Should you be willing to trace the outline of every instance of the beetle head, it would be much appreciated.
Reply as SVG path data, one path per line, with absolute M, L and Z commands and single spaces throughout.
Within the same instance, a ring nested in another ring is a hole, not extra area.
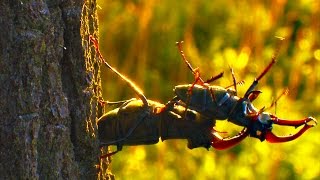
M 273 115 L 269 113 L 265 112 L 261 112 L 255 117 L 251 121 L 251 123 L 248 128 L 249 130 L 250 136 L 253 137 L 260 139 L 262 141 L 266 140 L 265 139 L 265 136 L 267 132 L 267 131 L 271 131 L 273 122 Z

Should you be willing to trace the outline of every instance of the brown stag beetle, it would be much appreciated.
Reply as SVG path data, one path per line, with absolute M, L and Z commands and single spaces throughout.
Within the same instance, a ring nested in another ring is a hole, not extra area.
M 249 135 L 259 139 L 262 141 L 266 140 L 272 143 L 287 142 L 295 139 L 302 135 L 308 129 L 315 126 L 317 123 L 316 118 L 310 117 L 300 120 L 287 120 L 281 119 L 270 113 L 264 112 L 264 108 L 259 110 L 253 106 L 252 102 L 256 99 L 261 92 L 255 89 L 259 81 L 270 69 L 275 62 L 275 56 L 273 57 L 271 62 L 257 78 L 255 79 L 242 98 L 236 96 L 236 91 L 218 86 L 212 86 L 207 83 L 208 81 L 204 82 L 200 77 L 198 70 L 193 69 L 183 53 L 181 46 L 181 42 L 179 42 L 178 46 L 181 53 L 182 57 L 195 76 L 196 81 L 192 84 L 184 85 L 179 85 L 174 88 L 174 91 L 177 96 L 168 104 L 178 104 L 187 107 L 186 109 L 192 109 L 204 116 L 210 118 L 217 120 L 227 120 L 235 124 L 247 128 L 241 134 L 241 136 L 245 136 Z M 298 127 L 304 125 L 304 126 L 300 131 L 293 135 L 283 136 L 278 136 L 272 133 L 272 126 L 273 124 Z M 239 137 L 238 141 L 233 141 L 234 144 L 229 144 L 225 146 L 227 148 L 240 142 L 245 137 Z M 234 75 L 232 71 L 234 85 L 236 88 L 236 83 Z M 219 75 L 215 77 L 221 77 Z

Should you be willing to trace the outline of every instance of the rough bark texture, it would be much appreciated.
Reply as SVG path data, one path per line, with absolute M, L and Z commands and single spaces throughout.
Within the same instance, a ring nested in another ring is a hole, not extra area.
M 88 41 L 88 34 L 97 34 L 96 5 L 96 0 L 27 0 L 23 1 L 13 0 L 0 0 L 0 163 L 0 179 L 98 179 L 99 149 L 96 134 L 97 129 L 96 120 L 102 111 L 98 107 L 97 99 L 101 94 L 100 89 L 99 64 L 95 59 L 95 55 Z

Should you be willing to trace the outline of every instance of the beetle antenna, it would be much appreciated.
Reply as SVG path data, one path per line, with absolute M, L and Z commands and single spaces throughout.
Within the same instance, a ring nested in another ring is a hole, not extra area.
M 148 104 L 147 99 L 144 95 L 142 91 L 129 79 L 123 75 L 114 68 L 109 64 L 107 62 L 103 57 L 99 49 L 99 45 L 98 40 L 91 35 L 90 34 L 89 38 L 92 43 L 93 43 L 100 60 L 102 62 L 111 70 L 116 74 L 130 86 L 135 92 L 142 101 L 145 107 L 146 106 L 147 108 Z
M 243 80 L 239 81 L 236 83 L 236 84 L 241 86 L 245 84 L 245 81 Z M 224 88 L 227 89 L 235 85 L 233 84 L 229 85 Z
M 289 94 L 289 89 L 287 88 L 285 88 L 282 92 L 277 98 L 273 100 L 269 107 L 268 107 L 264 109 L 269 109 L 273 107 L 275 107 L 275 115 L 276 113 L 276 109 L 277 103 L 280 99 L 282 97 Z
M 246 97 L 246 100 L 258 84 L 259 80 L 261 80 L 264 75 L 270 70 L 273 65 L 274 63 L 275 65 L 277 55 L 278 55 L 280 47 L 284 38 L 280 37 L 275 37 L 279 40 L 274 54 L 272 58 L 270 63 L 269 64 L 263 71 L 253 82 L 246 92 L 244 96 L 245 99 Z
M 229 69 L 230 69 L 233 81 L 233 85 L 235 92 L 235 97 L 237 94 L 237 83 L 234 72 L 233 68 L 229 65 Z

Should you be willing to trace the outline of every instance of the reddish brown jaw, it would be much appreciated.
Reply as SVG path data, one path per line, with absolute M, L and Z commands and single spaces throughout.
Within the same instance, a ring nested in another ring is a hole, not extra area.
M 310 128 L 314 126 L 311 126 L 306 124 L 300 131 L 295 134 L 286 136 L 278 136 L 272 133 L 271 130 L 268 130 L 266 133 L 266 137 L 265 137 L 268 142 L 273 143 L 279 143 L 286 142 L 294 140 L 299 137 L 306 131 Z
M 296 121 L 290 120 L 285 120 L 274 117 L 273 123 L 276 124 L 284 126 L 292 126 L 297 127 L 303 125 L 305 126 L 296 133 L 296 134 L 285 136 L 278 136 L 272 133 L 269 129 L 266 133 L 265 137 L 268 142 L 273 143 L 279 143 L 291 141 L 299 137 L 306 131 L 310 128 L 315 126 L 316 124 L 317 126 L 317 121 L 313 117 L 309 117 L 301 120 L 294 120 Z
M 211 146 L 216 149 L 218 150 L 222 150 L 230 148 L 238 144 L 239 143 L 249 135 L 248 129 L 244 128 L 238 135 L 231 137 L 223 138 L 216 132 L 213 133 L 213 137 L 211 142 Z
M 317 123 L 316 119 L 312 117 L 308 117 L 304 119 L 300 120 L 288 120 L 280 119 L 276 117 L 274 117 L 273 123 L 275 124 L 287 126 L 292 126 L 296 127 L 307 124 L 308 123 L 312 121 L 313 121 L 315 126 Z

